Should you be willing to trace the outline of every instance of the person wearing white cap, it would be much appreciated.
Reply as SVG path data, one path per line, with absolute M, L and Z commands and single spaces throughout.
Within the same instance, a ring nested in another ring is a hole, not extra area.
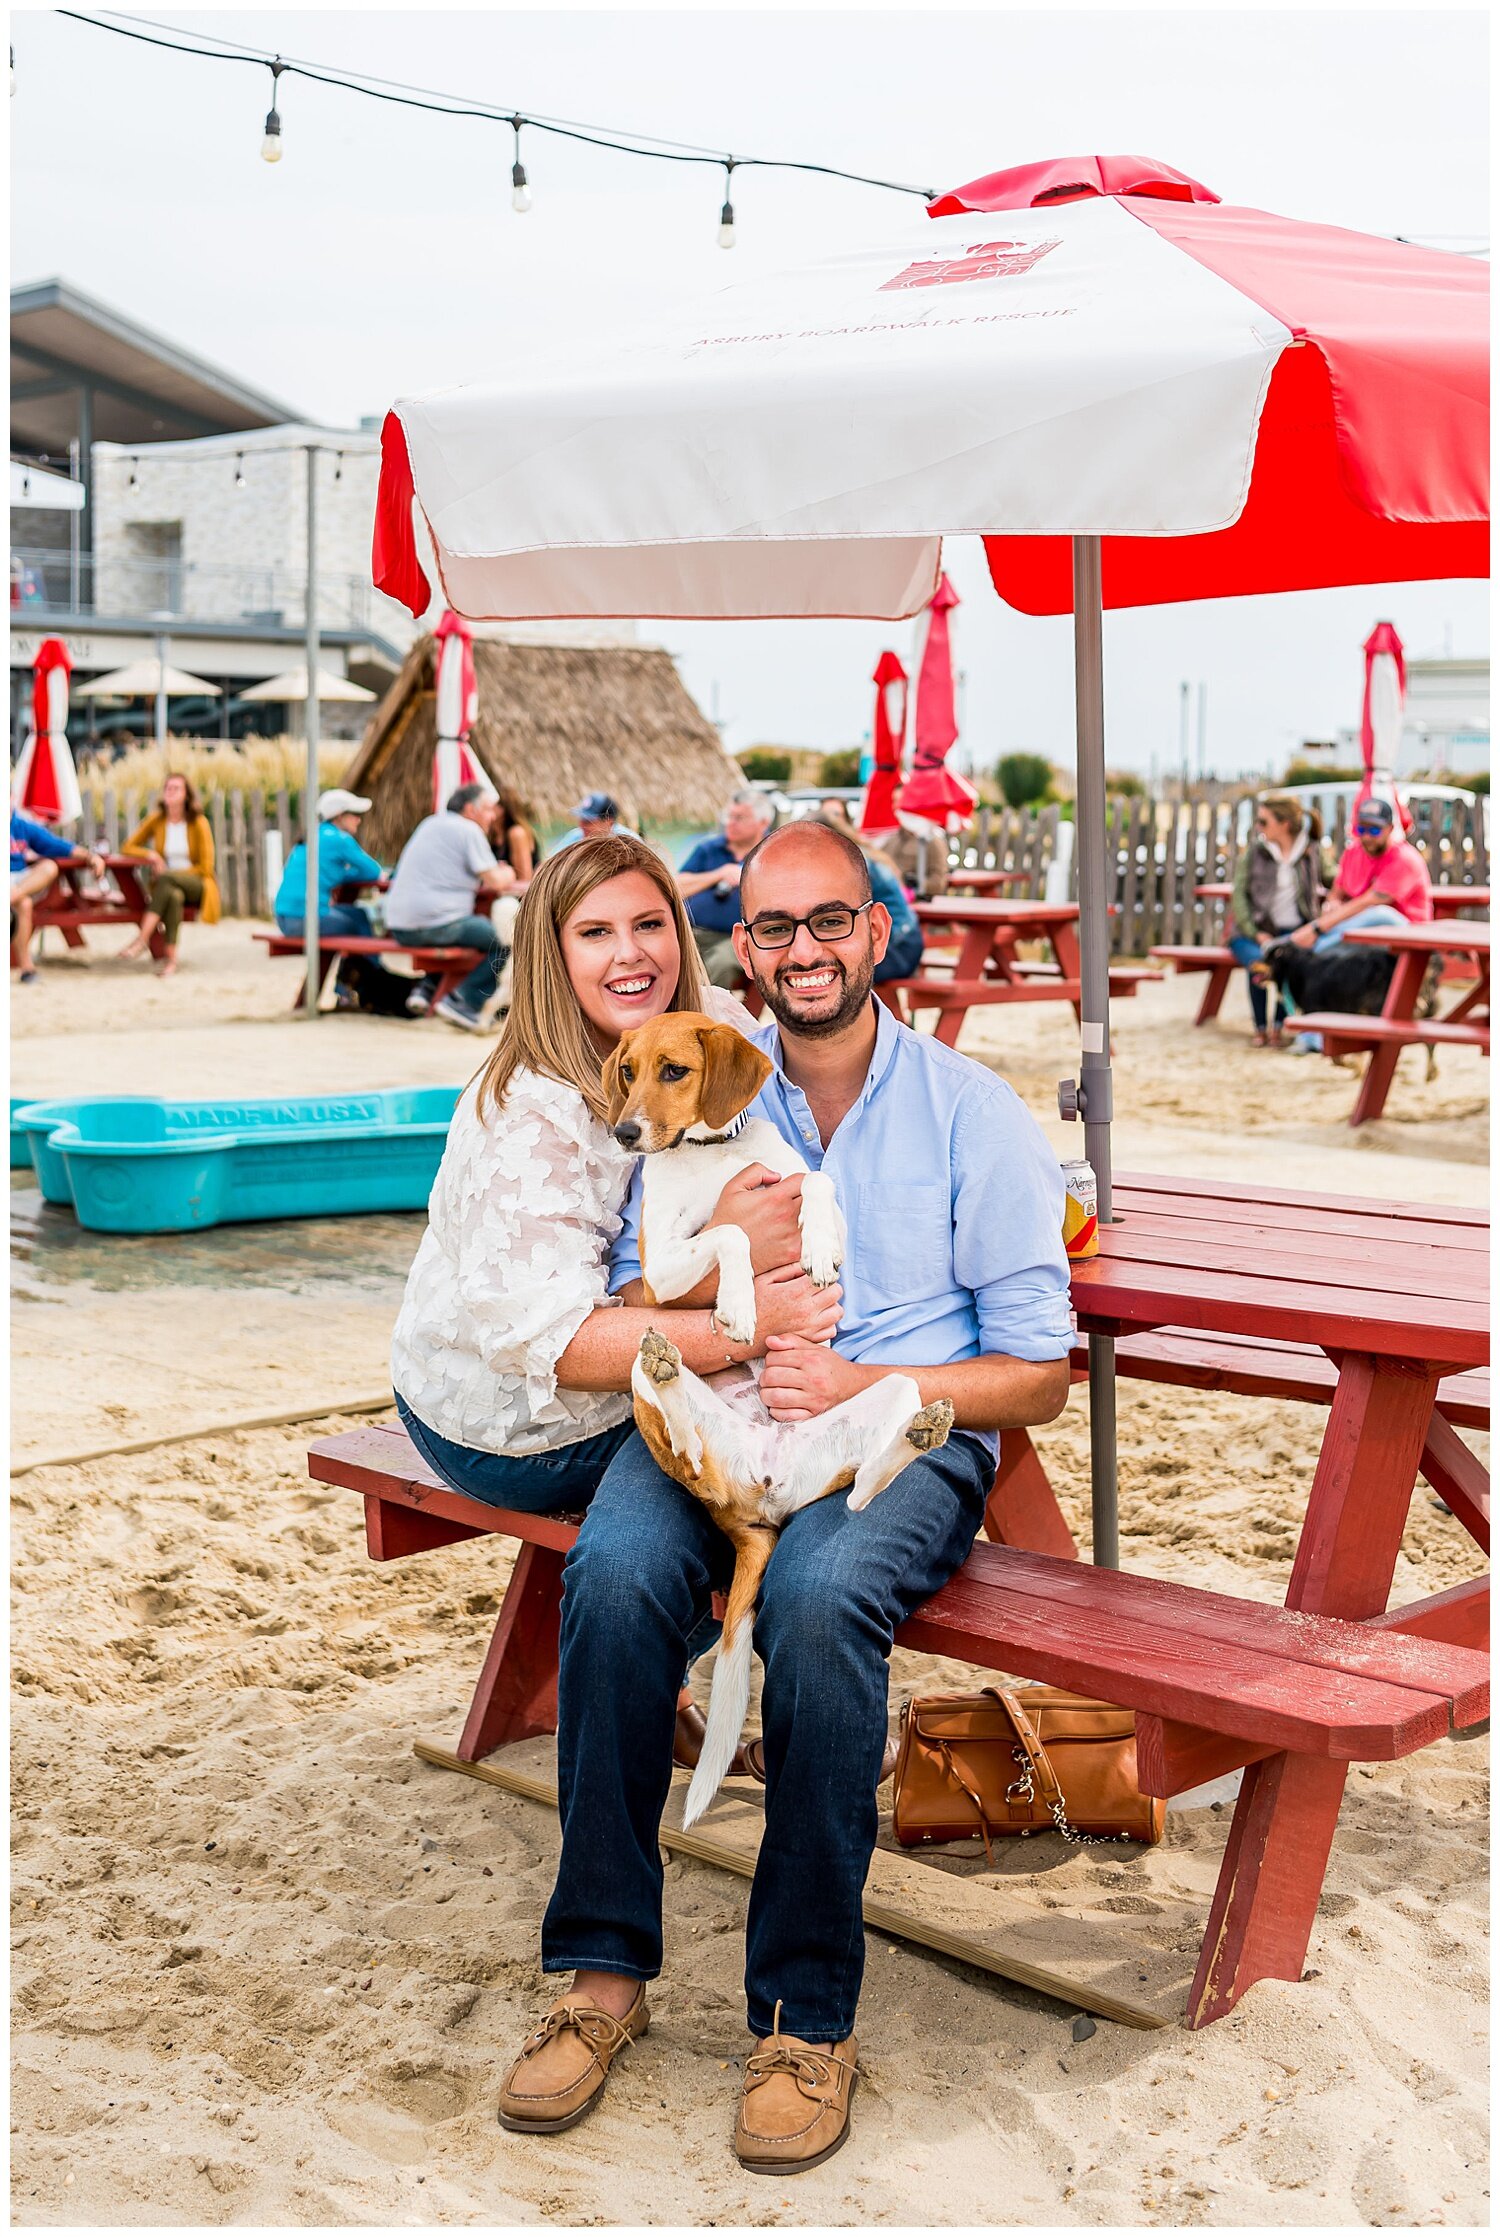
M 319 939 L 342 936 L 375 937 L 374 927 L 367 910 L 358 904 L 336 903 L 332 897 L 339 886 L 352 883 L 368 886 L 383 876 L 383 867 L 356 842 L 360 819 L 371 806 L 370 800 L 338 787 L 321 793 L 317 806 L 320 827 L 318 849 Z M 285 936 L 300 939 L 304 936 L 307 874 L 305 841 L 299 840 L 288 859 L 272 910 L 279 929 Z

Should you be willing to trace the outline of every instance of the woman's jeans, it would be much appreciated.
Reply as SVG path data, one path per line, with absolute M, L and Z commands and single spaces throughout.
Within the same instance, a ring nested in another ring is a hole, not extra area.
M 418 1452 L 454 1490 L 487 1504 L 530 1514 L 573 1512 L 587 1507 L 604 1472 L 633 1431 L 631 1421 L 557 1449 L 532 1455 L 500 1455 L 462 1445 L 437 1433 L 417 1418 L 398 1393 L 394 1394 L 400 1419 Z
M 923 932 L 919 923 L 893 933 L 885 957 L 875 970 L 873 983 L 880 984 L 913 975 L 920 965 L 923 952 Z
M 185 907 L 200 907 L 203 899 L 203 877 L 196 872 L 178 869 L 160 872 L 153 881 L 150 896 L 150 908 L 161 918 L 163 937 L 166 947 L 175 948 L 178 943 Z
M 373 923 L 366 909 L 359 904 L 335 904 L 318 916 L 318 938 L 356 937 L 375 938 Z M 305 917 L 278 914 L 276 920 L 279 931 L 287 938 L 303 939 Z
M 745 1962 L 749 2028 L 767 2037 L 780 1999 L 783 2030 L 814 2042 L 843 2040 L 852 2031 L 865 1961 L 861 1894 L 878 1829 L 877 1786 L 888 1727 L 887 1660 L 896 1628 L 963 1563 L 980 1526 L 995 1463 L 979 1439 L 958 1433 L 939 1451 L 918 1457 L 859 1514 L 837 1493 L 795 1514 L 783 1529 L 763 1579 L 753 1640 L 765 1671 L 761 1710 L 767 1774 L 765 1826 L 749 1902 Z M 544 1972 L 599 1969 L 638 1979 L 655 1978 L 662 1966 L 660 1820 L 671 1782 L 674 1718 L 683 1671 L 711 1624 L 711 1594 L 728 1586 L 734 1554 L 705 1507 L 661 1471 L 639 1437 L 632 1435 L 603 1478 L 565 1565 L 560 1649 L 558 1775 L 563 1854 L 541 1937 Z
M 1237 962 L 1246 967 L 1251 1010 L 1255 1031 L 1263 1033 L 1267 1030 L 1268 1007 L 1268 985 L 1257 979 L 1250 967 L 1260 961 L 1263 952 L 1259 939 L 1235 933 L 1226 943 Z M 1284 1022 L 1289 1010 L 1288 999 L 1284 993 L 1278 997 L 1277 1024 Z

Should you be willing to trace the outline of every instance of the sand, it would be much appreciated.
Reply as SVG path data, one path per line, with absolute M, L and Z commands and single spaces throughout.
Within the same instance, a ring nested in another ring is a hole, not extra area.
M 413 1739 L 453 1743 L 511 1560 L 488 1540 L 382 1568 L 366 1561 L 358 1500 L 305 1479 L 306 1442 L 351 1420 L 332 1412 L 310 1425 L 228 1432 L 20 1476 L 14 1502 L 14 2218 L 26 2225 L 744 2224 L 1341 2226 L 1487 2223 L 1485 1737 L 1352 1775 L 1304 1983 L 1259 1985 L 1236 2015 L 1201 2035 L 1110 2026 L 1075 2044 L 1072 2008 L 872 1936 L 860 2024 L 865 2070 L 850 2147 L 792 2187 L 743 2176 L 727 2151 L 741 2053 L 743 1882 L 691 1862 L 667 1867 L 667 1959 L 650 2036 L 621 2063 L 599 2114 L 559 2140 L 507 2138 L 493 2121 L 495 2075 L 541 2002 L 535 1935 L 556 1860 L 556 1823 L 545 1809 L 417 1763 Z M 18 1186 L 17 1435 L 28 1451 L 162 1433 L 379 1391 L 391 1312 L 421 1221 L 323 1222 L 126 1247 L 83 1236 Z M 1240 1021 L 1194 1034 L 1195 988 L 1163 986 L 1118 1013 L 1122 1163 L 1469 1203 L 1484 1200 L 1483 1074 L 1456 1056 L 1430 1087 L 1403 1077 L 1381 1129 L 1348 1135 L 1353 1082 L 1327 1065 L 1250 1051 Z M 59 965 L 16 999 L 18 1090 L 277 1091 L 464 1077 L 480 1051 L 444 1028 L 337 1018 L 309 1028 L 277 1016 L 288 966 L 266 964 L 237 925 L 187 935 L 185 973 L 168 988 L 106 965 Z M 1120 1403 L 1125 1564 L 1273 1600 L 1282 1594 L 1324 1417 L 1315 1409 L 1124 1385 Z M 1044 1838 L 998 1860 L 959 1847 L 931 1868 L 985 1881 L 1029 1921 L 1049 1907 L 1136 1959 L 1141 1997 L 1182 2003 L 1228 1823 L 1223 1791 L 1171 1811 L 1162 1848 L 1122 1859 Z M 988 1021 L 965 1045 L 997 1062 L 1039 1112 L 1073 1052 L 1067 1015 L 1048 1008 Z M 1418 1487 L 1392 1596 L 1404 1602 L 1478 1572 L 1480 1556 Z M 1087 1408 L 1083 1392 L 1037 1441 L 1076 1528 L 1086 1534 Z M 899 1653 L 891 1692 L 965 1682 L 962 1667 Z

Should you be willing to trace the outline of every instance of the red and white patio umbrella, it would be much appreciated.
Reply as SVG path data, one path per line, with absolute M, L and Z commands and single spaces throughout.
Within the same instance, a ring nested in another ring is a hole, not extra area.
M 899 828 L 894 798 L 901 783 L 908 697 L 908 676 L 896 653 L 886 649 L 880 656 L 872 679 L 877 686 L 873 734 L 873 766 L 862 804 L 859 830 L 868 837 L 888 836 Z
M 14 806 L 41 821 L 51 824 L 71 824 L 82 815 L 82 803 L 75 766 L 66 733 L 72 660 L 64 641 L 50 636 L 40 644 L 34 661 L 33 724 L 14 769 L 11 795 Z
M 1380 622 L 1364 643 L 1365 679 L 1361 726 L 1361 749 L 1364 773 L 1355 801 L 1355 810 L 1371 796 L 1386 800 L 1395 812 L 1400 826 L 1410 830 L 1414 820 L 1396 786 L 1395 778 L 1402 729 L 1406 686 L 1404 652 L 1401 640 L 1392 623 Z
M 447 609 L 436 626 L 435 710 L 437 735 L 433 764 L 434 813 L 438 811 L 459 786 L 488 780 L 466 740 L 479 711 L 472 634 L 463 619 Z
M 1104 609 L 1347 584 L 1479 576 L 1488 570 L 1488 274 L 1483 262 L 1220 202 L 1211 190 L 1154 159 L 1092 156 L 1034 164 L 973 182 L 866 242 L 788 272 L 752 276 L 603 349 L 549 348 L 534 334 L 483 381 L 400 399 L 386 421 L 373 557 L 376 585 L 421 616 L 430 598 L 417 553 L 412 502 L 420 504 L 448 602 L 470 618 L 915 615 L 937 590 L 945 534 L 981 535 L 998 594 L 1023 613 L 1074 615 L 1082 992 L 1080 1109 L 1104 1222 L 1111 1216 L 1102 620 Z M 1091 1338 L 1097 1551 L 1113 1547 L 1113 1347 Z
M 916 690 L 913 769 L 897 797 L 900 814 L 920 818 L 947 831 L 959 830 L 970 819 L 978 802 L 975 789 L 948 767 L 947 757 L 958 737 L 949 614 L 961 602 L 944 573 L 932 600 Z

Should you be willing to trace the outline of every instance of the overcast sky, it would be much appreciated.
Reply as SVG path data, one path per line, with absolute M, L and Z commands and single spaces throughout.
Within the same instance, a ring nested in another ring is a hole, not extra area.
M 580 328 L 604 349 L 613 323 L 659 302 L 803 256 L 827 235 L 876 237 L 893 215 L 886 193 L 811 177 L 744 171 L 734 184 L 740 242 L 730 258 L 715 246 L 722 173 L 619 156 L 532 134 L 525 149 L 535 208 L 520 219 L 509 208 L 510 129 L 398 109 L 299 80 L 283 83 L 284 161 L 273 169 L 258 159 L 270 74 L 233 63 L 180 58 L 46 12 L 14 13 L 13 280 L 61 277 L 314 418 L 350 426 L 404 391 L 482 376 L 543 331 Z M 1474 246 L 1487 240 L 1486 11 L 711 11 L 247 9 L 161 13 L 153 21 L 571 120 L 748 154 L 786 155 L 938 188 L 1051 154 L 1128 152 L 1163 157 L 1232 201 L 1379 233 Z M 1359 721 L 1363 639 L 1376 619 L 1393 619 L 1412 655 L 1487 651 L 1484 588 L 1458 582 L 1218 602 L 1112 617 L 1106 622 L 1108 757 L 1121 768 L 1176 761 L 1180 681 L 1207 682 L 1209 766 L 1225 774 L 1280 763 L 1297 742 Z M 828 746 L 857 741 L 869 726 L 874 660 L 886 642 L 910 658 L 912 624 L 662 624 L 691 688 L 738 748 L 760 740 Z M 978 544 L 949 545 L 967 752 L 980 767 L 1017 748 L 1072 761 L 1070 624 L 1014 616 L 990 593 Z

